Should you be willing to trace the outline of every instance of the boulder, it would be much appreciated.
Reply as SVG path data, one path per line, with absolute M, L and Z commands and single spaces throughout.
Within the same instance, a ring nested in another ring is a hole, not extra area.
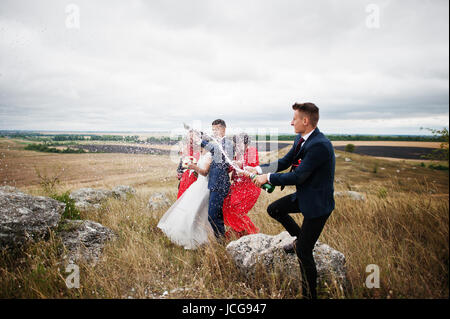
M 364 194 L 358 192 L 352 191 L 338 191 L 334 193 L 334 196 L 339 197 L 348 197 L 354 200 L 361 201 L 365 201 L 366 198 Z
M 161 208 L 167 207 L 171 205 L 171 202 L 167 197 L 165 193 L 153 193 L 149 199 L 148 203 L 148 207 L 152 210 L 157 210 Z
M 136 191 L 133 187 L 126 185 L 120 185 L 113 188 L 112 192 L 114 197 L 124 200 L 126 200 L 128 196 L 136 193 Z
M 70 263 L 75 263 L 81 261 L 87 262 L 94 265 L 97 263 L 101 255 L 103 248 L 107 241 L 116 238 L 116 236 L 112 230 L 96 222 L 88 220 L 66 220 L 61 226 L 62 229 L 59 235 L 65 248 L 66 248 L 67 254 L 62 258 Z
M 75 204 L 76 208 L 83 210 L 95 208 L 96 209 L 100 208 L 102 203 L 108 198 L 113 196 L 112 191 L 101 189 L 85 188 L 81 188 L 70 193 L 69 197 L 74 200 L 75 200 Z
M 65 204 L 56 200 L 47 197 L 39 196 L 34 196 L 26 194 L 13 187 L 3 186 L 0 190 L 0 247 L 14 247 L 24 245 L 28 240 L 36 241 L 45 238 L 48 234 L 50 229 L 56 228 L 65 209 Z
M 6 185 L 4 186 L 0 186 L 0 191 L 2 191 L 8 193 L 14 192 L 15 193 L 24 193 L 17 188 L 12 186 Z
M 237 240 L 231 242 L 227 245 L 226 250 L 233 259 L 238 268 L 249 278 L 253 276 L 258 264 L 270 271 L 276 271 L 295 280 L 300 280 L 300 270 L 297 255 L 284 253 L 283 246 L 292 242 L 296 238 L 289 235 L 287 230 L 277 235 L 273 236 L 260 233 L 244 236 Z M 318 273 L 318 282 L 327 282 L 333 284 L 345 285 L 346 278 L 345 257 L 342 253 L 321 242 L 317 241 L 313 253 Z
M 121 199 L 125 200 L 127 198 L 127 194 L 134 194 L 136 191 L 132 187 L 124 185 L 120 185 L 111 190 L 102 189 L 86 188 L 82 188 L 71 192 L 70 197 L 75 200 L 75 205 L 78 209 L 82 210 L 95 209 L 99 209 L 104 201 L 112 197 Z

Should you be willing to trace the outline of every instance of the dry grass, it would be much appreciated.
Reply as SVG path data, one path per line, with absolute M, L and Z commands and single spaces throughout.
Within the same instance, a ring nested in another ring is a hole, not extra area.
M 173 202 L 176 198 L 175 164 L 165 156 L 114 154 L 48 154 L 22 151 L 11 144 L 9 150 L 4 147 L 0 150 L 0 181 L 18 187 L 33 194 L 42 194 L 33 166 L 51 175 L 64 167 L 58 192 L 81 187 L 111 187 L 121 184 L 129 184 L 137 189 L 137 194 L 127 201 L 109 200 L 100 210 L 82 212 L 83 218 L 97 221 L 115 231 L 119 237 L 105 247 L 102 261 L 94 267 L 80 264 L 80 289 L 67 289 L 63 280 L 67 275 L 56 253 L 61 244 L 55 235 L 46 242 L 34 244 L 17 256 L 4 252 L 0 260 L 0 298 L 157 298 L 171 291 L 165 298 L 300 298 L 299 283 L 285 280 L 281 274 L 260 270 L 253 281 L 246 280 L 238 271 L 222 245 L 214 243 L 195 251 L 188 251 L 171 243 L 155 226 L 166 209 L 150 212 L 146 204 L 152 192 L 165 191 Z M 407 161 L 392 162 L 346 153 L 354 162 L 345 162 L 342 156 L 337 159 L 335 190 L 353 190 L 365 193 L 368 199 L 363 203 L 340 197 L 336 199 L 336 208 L 326 225 L 320 240 L 343 252 L 347 258 L 349 286 L 344 292 L 332 287 L 321 289 L 320 298 L 448 298 L 448 233 L 449 229 L 448 172 L 434 171 Z M 263 193 L 249 215 L 263 233 L 276 234 L 283 231 L 283 227 L 267 215 L 266 208 L 270 202 L 292 190 L 287 188 L 282 192 L 278 189 L 272 194 Z M 377 264 L 381 271 L 381 288 L 368 289 L 363 286 L 367 274 L 364 270 L 368 264 Z M 301 223 L 303 217 L 298 213 L 294 218 Z

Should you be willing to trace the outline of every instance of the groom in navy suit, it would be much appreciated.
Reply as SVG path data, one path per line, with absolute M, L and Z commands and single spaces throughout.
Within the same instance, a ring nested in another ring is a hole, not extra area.
M 212 122 L 212 128 L 214 137 L 221 146 L 220 148 L 214 141 L 202 141 L 202 146 L 212 153 L 212 161 L 210 166 L 209 175 L 208 188 L 210 192 L 208 212 L 208 220 L 214 231 L 216 238 L 223 239 L 225 232 L 225 228 L 223 218 L 223 212 L 222 208 L 225 197 L 228 195 L 230 188 L 230 181 L 229 174 L 230 166 L 221 150 L 225 152 L 230 160 L 233 160 L 233 145 L 231 141 L 225 138 L 226 124 L 224 120 L 218 119 Z
M 268 182 L 273 185 L 283 187 L 289 185 L 296 186 L 296 192 L 281 198 L 270 204 L 267 209 L 269 215 L 282 224 L 291 236 L 298 237 L 293 243 L 283 248 L 288 253 L 296 253 L 298 257 L 302 276 L 302 288 L 304 297 L 313 299 L 317 298 L 316 288 L 317 282 L 317 272 L 313 254 L 313 248 L 322 231 L 327 220 L 335 206 L 334 193 L 335 156 L 332 144 L 318 129 L 319 111 L 318 107 L 312 103 L 293 104 L 294 116 L 291 124 L 298 135 L 291 150 L 281 159 L 276 163 L 276 173 L 269 173 L 272 165 L 266 164 L 257 169 L 258 173 L 268 173 L 257 177 L 254 183 L 258 186 Z M 305 216 L 301 228 L 288 214 L 300 212 Z M 290 168 L 290 172 L 284 173 L 277 173 Z

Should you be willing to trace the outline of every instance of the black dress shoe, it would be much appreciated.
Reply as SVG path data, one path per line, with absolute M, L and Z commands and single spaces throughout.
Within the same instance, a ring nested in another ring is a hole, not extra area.
M 288 254 L 295 254 L 296 252 L 296 246 L 297 240 L 296 238 L 293 242 L 284 246 L 283 245 L 283 250 Z

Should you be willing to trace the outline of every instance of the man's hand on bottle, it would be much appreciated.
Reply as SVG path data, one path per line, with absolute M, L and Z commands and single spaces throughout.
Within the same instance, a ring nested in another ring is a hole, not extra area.
M 258 187 L 261 187 L 263 184 L 268 183 L 268 179 L 267 174 L 262 174 L 264 175 L 259 175 L 253 180 L 254 184 Z

